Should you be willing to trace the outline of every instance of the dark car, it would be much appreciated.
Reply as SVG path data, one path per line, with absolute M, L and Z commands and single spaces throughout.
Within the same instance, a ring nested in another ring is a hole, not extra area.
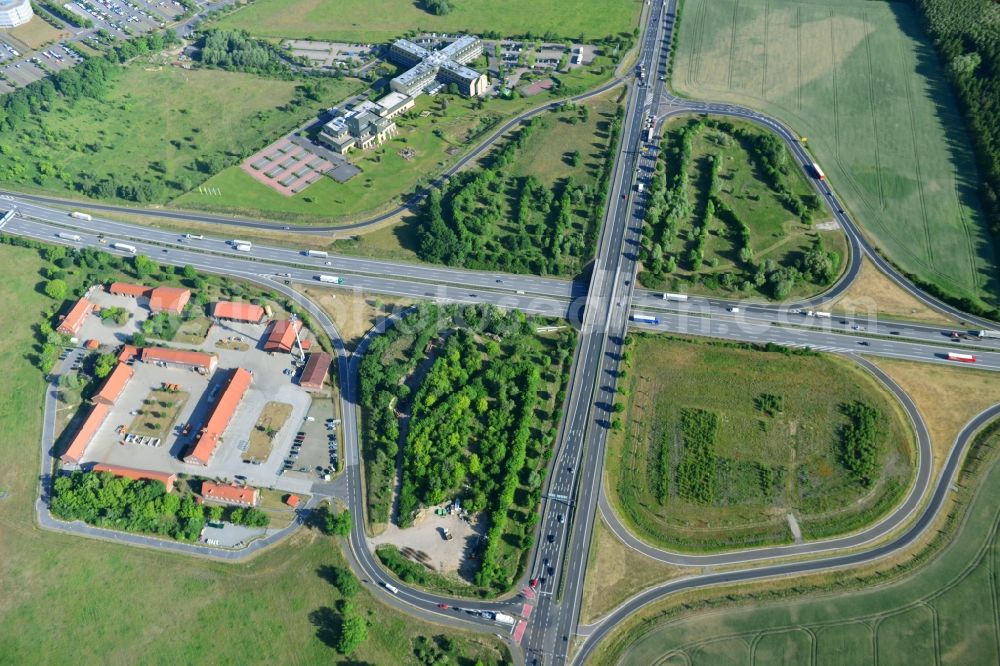
M 547 537 L 548 542 L 550 543 L 554 543 L 555 541 L 555 535 L 554 533 L 550 533 Z

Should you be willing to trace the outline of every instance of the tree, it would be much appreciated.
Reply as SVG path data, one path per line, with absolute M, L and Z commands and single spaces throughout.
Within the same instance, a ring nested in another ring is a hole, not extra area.
M 454 9 L 450 1 L 451 0 L 422 0 L 422 7 L 430 13 L 438 16 L 450 13 Z
M 51 298 L 57 300 L 63 300 L 66 296 L 68 289 L 67 283 L 61 279 L 52 279 L 47 282 L 45 288 L 45 293 Z
M 94 374 L 98 379 L 102 379 L 108 376 L 112 371 L 117 363 L 117 358 L 115 354 L 110 353 L 101 355 L 97 358 L 94 367 Z
M 334 513 L 327 510 L 324 519 L 323 527 L 325 532 L 332 535 L 345 537 L 349 536 L 353 524 L 350 512 L 346 510 Z
M 331 580 L 343 597 L 349 598 L 355 595 L 361 589 L 357 579 L 350 570 L 344 567 L 332 567 L 331 572 Z
M 341 633 L 337 645 L 337 649 L 342 655 L 349 656 L 368 638 L 367 624 L 366 620 L 362 617 L 353 612 L 346 615 L 343 620 L 341 629 Z
M 184 278 L 191 280 L 197 277 L 197 271 L 192 265 L 188 264 L 183 267 L 183 274 Z

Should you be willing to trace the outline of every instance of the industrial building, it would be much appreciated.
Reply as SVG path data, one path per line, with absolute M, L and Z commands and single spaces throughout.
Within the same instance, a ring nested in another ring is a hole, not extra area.
M 207 466 L 211 459 L 224 433 L 252 382 L 252 373 L 242 368 L 237 368 L 229 379 L 224 390 L 219 398 L 205 427 L 200 432 L 196 443 L 192 450 L 184 459 L 185 463 Z
M 117 400 L 134 374 L 132 367 L 125 362 L 119 362 L 107 378 L 99 391 L 94 395 L 93 400 L 96 403 L 102 403 L 110 406 L 116 403 Z
M 0 28 L 12 28 L 28 22 L 33 16 L 33 12 L 30 0 L 0 0 Z
M 170 473 L 139 469 L 128 467 L 100 463 L 95 465 L 91 470 L 93 472 L 106 472 L 118 477 L 122 477 L 134 480 L 154 480 L 162 482 L 165 486 L 167 492 L 172 492 L 178 475 Z
M 478 37 L 467 35 L 461 37 L 439 50 L 429 50 L 409 40 L 403 39 L 396 40 L 388 47 L 388 56 L 390 61 L 410 69 L 391 80 L 390 87 L 395 91 L 414 97 L 437 83 L 446 85 L 454 83 L 465 96 L 479 96 L 485 93 L 488 83 L 487 76 L 465 66 L 480 56 L 484 50 Z
M 96 403 L 69 444 L 66 451 L 62 454 L 61 459 L 63 463 L 79 464 L 87 447 L 109 414 L 111 407 L 103 403 Z
M 154 312 L 168 312 L 180 314 L 189 301 L 191 294 L 190 290 L 177 287 L 158 286 L 152 288 L 141 285 L 119 282 L 109 284 L 108 291 L 113 295 L 134 298 L 146 298 L 149 309 Z
M 218 484 L 206 480 L 202 482 L 201 494 L 205 500 L 248 507 L 255 507 L 259 502 L 259 492 L 257 488 Z
M 299 379 L 299 385 L 306 389 L 315 390 L 322 390 L 333 360 L 331 355 L 325 352 L 315 352 L 308 355 L 308 357 Z
M 72 336 L 76 335 L 82 326 L 84 322 L 94 309 L 94 304 L 85 298 L 80 298 L 74 305 L 68 313 L 62 317 L 60 322 L 56 328 L 57 332 Z
M 263 307 L 249 303 L 225 301 L 218 301 L 213 306 L 213 317 L 217 319 L 250 323 L 260 323 L 265 315 L 265 311 Z
M 290 353 L 295 346 L 297 334 L 301 330 L 302 324 L 300 320 L 297 319 L 293 320 L 277 320 L 273 322 L 267 337 L 263 345 L 263 351 Z
M 200 371 L 209 374 L 216 370 L 218 363 L 218 358 L 214 355 L 202 352 L 185 351 L 159 347 L 150 347 L 141 349 L 140 358 L 144 363 L 155 363 L 159 362 L 186 366 L 195 368 Z

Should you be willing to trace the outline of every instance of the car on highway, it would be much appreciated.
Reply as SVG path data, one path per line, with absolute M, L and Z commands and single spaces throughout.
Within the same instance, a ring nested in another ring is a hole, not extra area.
M 449 607 L 448 605 L 443 603 L 439 603 L 438 606 L 438 608 L 443 609 L 448 609 Z
M 555 541 L 555 535 L 554 533 L 550 533 L 547 537 L 547 541 L 550 543 L 554 543 Z
M 558 523 L 562 524 L 565 522 L 563 514 L 558 514 L 557 518 L 558 522 Z

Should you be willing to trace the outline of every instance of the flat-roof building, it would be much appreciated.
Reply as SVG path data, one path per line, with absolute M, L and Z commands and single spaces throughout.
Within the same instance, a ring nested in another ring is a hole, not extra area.
M 103 403 L 97 403 L 91 410 L 61 457 L 63 463 L 79 464 L 87 447 L 109 414 L 110 406 Z
M 95 403 L 102 403 L 110 406 L 115 403 L 134 373 L 132 368 L 124 362 L 119 362 L 105 381 L 98 393 L 94 395 L 93 399 Z
M 332 356 L 325 352 L 315 352 L 309 354 L 305 365 L 299 379 L 299 384 L 304 388 L 314 390 L 322 390 L 332 362 Z
M 167 493 L 173 490 L 177 475 L 172 473 L 161 472 L 150 470 L 145 470 L 128 467 L 112 465 L 101 463 L 96 465 L 90 470 L 93 472 L 106 472 L 118 477 L 128 478 L 132 480 L 154 480 L 162 482 L 165 485 Z
M 320 142 L 339 154 L 344 154 L 352 149 L 367 150 L 383 143 L 397 134 L 398 129 L 394 121 L 363 106 L 343 113 L 324 124 L 318 137 Z M 375 110 L 382 108 L 372 105 Z
M 214 372 L 218 364 L 218 358 L 210 353 L 176 350 L 160 347 L 148 347 L 141 350 L 140 359 L 144 362 L 160 362 L 193 367 L 208 373 Z
M 77 334 L 85 321 L 94 309 L 94 304 L 85 298 L 80 298 L 73 306 L 67 314 L 61 318 L 61 320 L 57 327 L 57 332 L 73 336 Z
M 207 466 L 242 400 L 250 386 L 252 381 L 252 373 L 242 368 L 237 368 L 229 379 L 206 425 L 200 432 L 196 443 L 192 450 L 183 460 L 187 463 Z
M 249 507 L 255 507 L 259 502 L 259 492 L 257 488 L 232 485 L 222 485 L 207 480 L 202 482 L 202 487 L 201 491 L 202 497 L 206 500 Z
M 426 88 L 436 82 L 447 85 L 455 82 L 462 94 L 469 96 L 478 96 L 484 94 L 488 85 L 487 76 L 465 66 L 480 56 L 483 50 L 482 44 L 478 37 L 466 34 L 439 50 L 429 50 L 407 39 L 398 39 L 389 46 L 388 55 L 390 60 L 409 69 L 390 81 L 390 86 L 392 90 L 411 96 L 416 96 Z
M 253 323 L 258 323 L 264 318 L 265 312 L 263 307 L 249 303 L 242 302 L 220 301 L 213 304 L 213 317 L 226 320 Z
M 415 98 L 400 92 L 393 91 L 383 97 L 376 102 L 377 108 L 376 112 L 383 118 L 391 119 L 412 108 L 415 104 Z
M 296 333 L 301 329 L 302 325 L 301 320 L 275 320 L 272 324 L 267 337 L 263 345 L 264 351 L 281 352 L 290 353 L 295 345 Z
M 30 0 L 0 0 L 0 28 L 12 28 L 21 25 L 30 21 L 34 14 Z

